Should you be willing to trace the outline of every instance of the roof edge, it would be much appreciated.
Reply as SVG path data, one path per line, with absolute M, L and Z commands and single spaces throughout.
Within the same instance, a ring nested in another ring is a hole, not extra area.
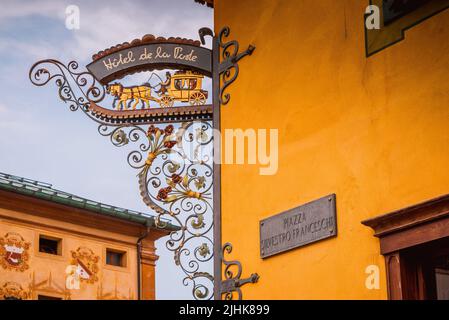
M 52 185 L 29 179 L 3 173 L 0 172 L 0 190 L 3 190 L 62 205 L 73 208 L 86 210 L 87 211 L 139 224 L 163 231 L 163 230 L 171 232 L 180 230 L 180 228 L 172 224 L 168 220 L 164 222 L 164 227 L 157 227 L 155 220 L 155 216 L 98 202 L 72 194 L 54 189 Z

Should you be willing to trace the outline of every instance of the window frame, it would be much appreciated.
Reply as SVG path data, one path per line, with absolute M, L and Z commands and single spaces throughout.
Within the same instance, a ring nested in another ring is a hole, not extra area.
M 112 271 L 129 272 L 130 272 L 130 252 L 128 248 L 107 245 L 107 246 L 104 247 L 103 252 L 103 265 L 104 269 L 107 269 Z M 121 266 L 112 265 L 107 263 L 107 255 L 108 251 L 115 252 L 123 254 L 122 259 L 122 261 L 123 265 Z
M 424 253 L 431 256 L 449 254 L 449 194 L 434 199 L 390 213 L 362 221 L 363 225 L 371 227 L 375 231 L 374 236 L 380 238 L 380 252 L 385 258 L 388 296 L 390 300 L 417 300 L 434 299 L 430 285 L 428 272 L 426 270 L 426 260 L 421 258 Z M 440 241 L 444 241 L 445 247 L 435 246 Z
M 66 255 L 65 250 L 65 241 L 63 235 L 51 232 L 48 232 L 44 230 L 45 231 L 37 231 L 35 235 L 35 243 L 36 243 L 34 251 L 35 252 L 35 256 L 42 258 L 46 258 L 60 260 L 65 260 Z M 59 241 L 58 246 L 58 253 L 60 254 L 52 254 L 40 251 L 40 238 L 42 237 L 52 240 L 57 240 Z

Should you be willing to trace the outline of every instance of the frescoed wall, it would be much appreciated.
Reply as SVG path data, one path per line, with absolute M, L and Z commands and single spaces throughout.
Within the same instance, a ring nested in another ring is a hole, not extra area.
M 0 288 L 8 282 L 19 284 L 27 294 L 29 299 L 37 299 L 39 295 L 65 299 L 106 299 L 110 298 L 123 299 L 135 299 L 137 290 L 137 268 L 136 247 L 129 239 L 114 234 L 115 241 L 111 240 L 111 235 L 97 230 L 89 234 L 93 230 L 82 230 L 73 225 L 41 219 L 17 212 L 12 212 L 0 209 L 2 217 L 7 216 L 15 217 L 11 220 L 3 218 L 0 221 L 0 242 L 5 245 L 13 236 L 24 240 L 15 243 L 11 242 L 8 248 L 16 253 L 11 255 L 6 248 L 1 249 L 7 254 L 1 254 Z M 106 249 L 114 249 L 125 254 L 124 266 L 107 265 L 106 260 Z M 39 241 L 41 237 L 60 240 L 60 252 L 51 253 L 39 252 L 41 250 L 53 251 L 43 248 Z M 81 278 L 75 279 L 74 275 L 76 268 L 82 268 Z M 79 281 L 79 289 L 76 288 L 76 281 Z M 72 277 L 75 282 L 70 283 Z

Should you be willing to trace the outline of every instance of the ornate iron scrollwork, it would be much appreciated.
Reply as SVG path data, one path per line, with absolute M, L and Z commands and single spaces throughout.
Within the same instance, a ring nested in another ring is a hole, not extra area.
M 96 80 L 94 76 L 90 72 L 77 70 L 79 66 L 76 61 L 71 61 L 66 65 L 54 59 L 47 59 L 36 63 L 30 68 L 29 77 L 32 83 L 37 86 L 43 86 L 53 80 L 58 87 L 59 96 L 62 101 L 69 103 L 71 112 L 81 109 L 87 114 L 88 109 L 91 102 L 96 103 L 104 99 L 106 91 L 104 86 Z
M 147 206 L 157 213 L 156 224 L 161 228 L 166 226 L 168 219 L 180 229 L 171 233 L 166 243 L 166 248 L 174 253 L 175 264 L 179 266 L 184 274 L 183 284 L 187 286 L 192 282 L 192 292 L 195 299 L 202 300 L 212 299 L 213 275 L 204 271 L 208 262 L 214 258 L 212 232 L 213 228 L 212 205 L 213 172 L 212 163 L 212 129 L 211 122 L 201 122 L 184 122 L 177 128 L 171 124 L 161 128 L 151 125 L 146 130 L 140 126 L 124 126 L 113 128 L 102 124 L 98 129 L 100 134 L 109 137 L 114 146 L 121 147 L 128 145 L 130 141 L 138 144 L 138 149 L 130 152 L 127 157 L 129 165 L 133 168 L 139 170 L 138 177 L 139 188 L 142 199 Z
M 105 98 L 106 88 L 102 85 L 87 71 L 78 71 L 78 64 L 73 60 L 67 66 L 56 60 L 49 59 L 40 61 L 32 66 L 29 76 L 33 84 L 41 87 L 54 80 L 61 100 L 69 104 L 71 111 L 81 110 L 90 118 L 99 123 L 98 131 L 102 136 L 109 137 L 112 144 L 118 147 L 129 146 L 131 142 L 138 144 L 138 148 L 129 152 L 127 162 L 133 168 L 139 170 L 138 179 L 140 193 L 145 204 L 157 214 L 156 224 L 160 227 L 166 226 L 166 216 L 180 229 L 171 233 L 166 243 L 167 248 L 174 253 L 174 259 L 185 275 L 182 283 L 186 286 L 192 283 L 192 292 L 195 298 L 201 300 L 213 298 L 213 275 L 201 268 L 214 258 L 213 252 L 212 181 L 213 170 L 212 165 L 212 125 L 209 121 L 193 122 L 184 122 L 176 129 L 177 124 L 159 128 L 152 125 L 146 126 L 129 123 L 109 123 L 92 115 L 89 111 L 91 103 L 98 103 Z
M 232 244 L 227 243 L 223 245 L 222 254 L 222 261 L 225 266 L 224 273 L 224 280 L 222 281 L 221 294 L 224 295 L 225 300 L 232 300 L 234 297 L 234 293 L 237 293 L 238 297 L 238 301 L 242 299 L 242 293 L 240 287 L 248 283 L 256 283 L 260 276 L 256 273 L 251 274 L 251 276 L 247 278 L 241 279 L 242 271 L 242 267 L 240 262 L 234 260 L 228 261 L 224 258 L 225 253 L 232 253 Z M 232 270 L 233 266 L 237 268 L 237 272 Z
M 239 44 L 236 40 L 232 40 L 227 42 L 224 41 L 224 38 L 229 36 L 230 32 L 229 27 L 224 27 L 220 32 L 218 36 L 218 42 L 221 49 L 221 58 L 222 60 L 219 66 L 219 72 L 221 76 L 220 95 L 219 93 L 220 100 L 220 104 L 225 105 L 230 101 L 230 94 L 225 92 L 226 88 L 235 81 L 237 77 L 239 72 L 239 68 L 238 61 L 244 57 L 252 54 L 256 47 L 250 44 L 247 49 L 239 54 Z

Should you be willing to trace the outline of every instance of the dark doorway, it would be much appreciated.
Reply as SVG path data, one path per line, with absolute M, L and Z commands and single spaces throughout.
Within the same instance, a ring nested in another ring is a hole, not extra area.
M 449 238 L 444 238 L 418 246 L 406 249 L 401 253 L 404 271 L 402 283 L 408 293 L 406 298 L 413 299 L 440 300 L 449 300 Z

